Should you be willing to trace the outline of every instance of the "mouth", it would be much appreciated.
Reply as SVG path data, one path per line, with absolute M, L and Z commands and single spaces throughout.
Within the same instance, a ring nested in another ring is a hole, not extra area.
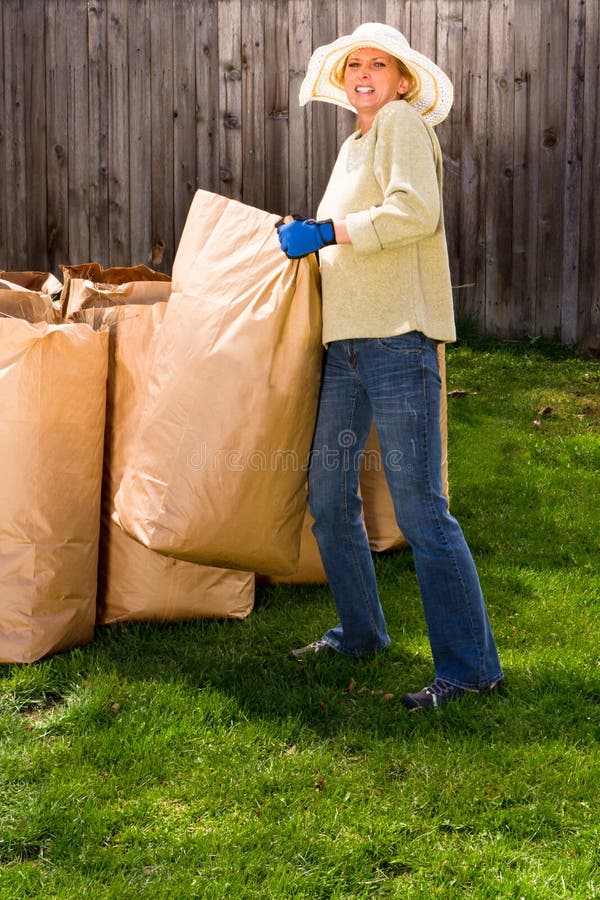
M 355 88 L 355 92 L 358 93 L 365 94 L 374 92 L 374 88 L 366 86 L 358 86 Z

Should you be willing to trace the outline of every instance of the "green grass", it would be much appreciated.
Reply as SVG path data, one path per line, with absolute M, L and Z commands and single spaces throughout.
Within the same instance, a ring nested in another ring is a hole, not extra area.
M 125 898 L 523 898 L 600 897 L 599 803 L 600 665 L 598 614 L 600 591 L 600 365 L 549 346 L 458 345 L 448 351 L 448 390 L 463 393 L 449 398 L 450 500 L 474 551 L 508 681 L 504 695 L 467 699 L 431 714 L 408 714 L 399 703 L 404 691 L 421 687 L 432 676 L 429 651 L 411 557 L 406 551 L 378 557 L 376 564 L 394 646 L 383 658 L 367 661 L 317 659 L 298 665 L 284 659 L 288 648 L 319 636 L 334 620 L 326 587 L 260 588 L 255 612 L 244 622 L 201 621 L 160 626 L 136 625 L 100 629 L 93 644 L 29 666 L 4 666 L 0 672 L 0 898 Z

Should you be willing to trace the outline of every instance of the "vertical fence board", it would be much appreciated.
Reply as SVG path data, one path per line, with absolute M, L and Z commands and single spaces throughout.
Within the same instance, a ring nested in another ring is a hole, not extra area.
M 24 100 L 25 110 L 26 184 L 27 188 L 26 209 L 26 268 L 44 270 L 47 263 L 47 193 L 46 170 L 46 118 L 44 65 L 24 65 Z M 25 3 L 24 12 L 24 34 L 23 57 L 26 64 L 28 60 L 45 60 L 45 18 L 37 8 Z
M 218 6 L 220 94 L 220 117 L 219 130 L 220 138 L 219 169 L 222 195 L 242 200 L 242 154 L 241 123 L 242 119 L 241 92 L 242 65 L 241 60 L 241 0 L 221 0 Z
M 4 38 L 4 70 L 3 75 L 6 124 L 5 143 L 5 154 L 7 177 L 3 201 L 7 206 L 7 215 L 4 246 L 7 258 L 15 261 L 16 267 L 24 266 L 27 256 L 27 218 L 25 213 L 27 193 L 26 177 L 24 72 L 26 64 L 23 55 L 23 4 L 21 0 L 11 6 L 12 16 L 8 25 L 5 17 Z
M 195 190 L 196 151 L 195 142 L 195 107 L 196 103 L 195 90 L 195 59 L 194 14 L 193 6 L 186 0 L 174 0 L 174 12 L 173 37 L 175 50 L 174 61 L 173 141 L 174 145 L 174 229 L 175 249 L 179 241 Z
M 385 0 L 361 0 L 360 5 L 360 22 L 386 22 L 386 4 Z M 340 29 L 338 34 L 344 34 L 349 33 Z M 359 6 L 358 3 L 347 4 L 353 6 Z M 339 18 L 339 10 L 338 15 Z
M 216 0 L 204 0 L 197 4 L 195 28 L 196 42 L 196 97 L 195 104 L 196 126 L 196 187 L 219 192 L 219 119 L 218 115 L 220 74 L 219 69 L 219 42 Z
M 487 211 L 486 324 L 494 320 L 499 335 L 505 337 L 511 333 L 509 317 L 511 286 L 511 244 L 513 213 L 512 202 L 514 119 L 514 51 L 513 28 L 513 0 L 492 0 L 490 5 L 488 118 L 488 133 L 494 135 L 494 139 L 488 141 L 487 164 Z
M 540 89 L 539 47 L 541 22 L 541 11 L 538 4 L 516 3 L 514 25 L 515 47 L 515 61 L 514 66 L 515 88 L 513 168 L 513 208 L 511 302 L 510 308 L 511 332 L 514 336 L 533 335 L 535 330 L 537 271 L 537 215 L 539 188 L 538 174 L 539 156 Z
M 114 265 L 125 265 L 131 257 L 129 209 L 129 135 L 128 54 L 128 23 L 127 0 L 109 0 L 107 22 L 108 102 L 108 197 L 109 219 L 109 264 Z
M 600 233 L 600 118 L 597 113 L 600 108 L 600 5 L 592 0 L 586 7 L 585 70 L 583 133 L 582 202 L 580 225 L 581 242 L 580 247 L 579 290 L 580 301 L 578 338 L 586 348 L 600 349 L 600 242 L 598 238 Z
M 486 230 L 486 215 L 485 211 L 486 159 L 488 95 L 487 49 L 489 34 L 488 4 L 468 3 L 463 7 L 463 56 L 462 95 L 463 130 L 461 150 L 460 248 L 459 283 L 464 286 L 455 292 L 457 316 L 471 321 L 479 329 L 485 328 Z
M 311 104 L 301 108 L 298 100 L 300 88 L 311 51 L 312 40 L 311 17 L 311 0 L 290 0 L 288 7 L 289 79 L 288 119 L 289 125 L 288 137 L 289 171 L 289 212 L 300 215 L 308 215 L 314 212 L 312 189 L 312 156 L 310 152 L 312 141 L 312 131 Z
M 577 341 L 579 263 L 582 159 L 584 56 L 585 36 L 585 0 L 569 0 L 568 59 L 566 121 L 566 166 L 564 204 L 564 235 L 563 239 L 564 255 L 562 271 L 560 337 L 565 344 L 573 344 Z
M 88 131 L 89 135 L 89 209 L 90 231 L 89 236 L 90 260 L 78 259 L 71 259 L 71 263 L 82 263 L 92 260 L 107 265 L 109 257 L 108 210 L 108 94 L 106 28 L 106 0 L 92 0 L 88 3 L 89 101 Z
M 460 283 L 460 205 L 461 183 L 461 144 L 463 127 L 462 118 L 462 87 L 461 83 L 462 61 L 462 0 L 447 0 L 439 5 L 437 23 L 437 63 L 449 77 L 454 86 L 454 101 L 449 116 L 436 129 L 444 154 L 445 168 L 444 191 L 444 211 L 452 282 L 455 287 L 454 292 L 455 299 L 462 288 L 457 287 Z
M 411 44 L 411 4 L 412 0 L 386 0 L 385 9 L 385 22 L 398 29 Z
M 288 213 L 289 207 L 288 173 L 289 169 L 288 140 L 288 112 L 290 99 L 288 93 L 288 79 L 280 75 L 287 72 L 289 68 L 288 43 L 285 28 L 287 24 L 287 3 L 282 0 L 274 0 L 266 6 L 267 12 L 265 19 L 265 48 L 264 71 L 265 93 L 265 146 L 267 173 L 264 198 L 265 209 L 280 214 Z
M 568 8 L 563 4 L 553 4 L 544 8 L 542 19 L 540 80 L 541 84 L 541 144 L 539 170 L 540 183 L 538 214 L 538 262 L 536 331 L 540 334 L 553 335 L 560 329 L 564 229 L 565 139 L 567 82 L 567 40 Z M 557 72 L 562 72 L 561 77 L 557 79 Z
M 437 36 L 437 0 L 419 0 L 411 4 L 411 25 L 412 45 L 415 50 L 426 55 L 435 61 L 437 54 L 436 40 Z
M 89 177 L 90 167 L 88 129 L 88 112 L 89 108 L 87 12 L 81 5 L 70 3 L 69 31 L 66 51 L 68 72 L 67 115 L 68 205 L 68 236 L 69 260 L 90 260 L 89 227 Z
M 46 67 L 47 151 L 47 177 L 48 249 L 51 269 L 55 269 L 59 262 L 69 259 L 68 239 L 69 235 L 68 172 L 69 165 L 68 150 L 68 99 L 68 72 L 64 62 L 67 56 L 66 31 L 63 24 L 67 17 L 66 0 L 48 0 L 46 11 Z
M 173 118 L 174 100 L 173 71 L 173 0 L 166 2 L 153 1 L 151 15 L 151 164 L 151 210 L 153 257 L 161 268 L 170 269 L 175 254 L 173 213 L 174 201 Z
M 348 3 L 343 0 L 337 0 L 337 36 L 351 34 L 362 22 L 369 21 L 370 17 L 363 14 L 360 3 Z M 353 112 L 339 107 L 330 107 L 335 110 L 336 122 L 336 144 L 338 149 L 355 127 L 356 118 Z
M 148 126 L 151 114 L 150 53 L 150 0 L 136 0 L 131 6 L 128 19 L 129 93 L 129 114 L 127 131 L 129 142 L 129 162 L 130 264 L 149 263 L 152 243 L 151 234 L 150 198 L 151 172 L 151 144 Z
M 265 173 L 266 165 L 269 169 L 269 179 L 271 175 L 271 159 L 266 151 L 265 132 L 266 128 L 265 115 L 265 66 L 267 54 L 271 52 L 271 36 L 265 22 L 264 13 L 264 4 L 259 0 L 250 0 L 245 5 L 242 26 L 242 110 L 247 111 L 242 120 L 242 192 L 245 203 L 259 208 L 264 205 L 266 196 Z
M 314 215 L 326 186 L 337 155 L 337 130 L 336 107 L 330 103 L 318 102 L 311 102 L 309 106 L 312 114 L 312 157 L 313 161 L 312 184 L 312 195 L 313 207 L 310 211 L 310 215 Z M 313 48 L 332 42 L 337 36 L 337 9 L 334 3 L 322 4 L 313 2 L 312 11 L 312 32 Z

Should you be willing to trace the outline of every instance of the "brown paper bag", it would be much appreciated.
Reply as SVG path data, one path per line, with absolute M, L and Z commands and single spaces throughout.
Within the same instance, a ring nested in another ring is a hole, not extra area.
M 52 296 L 60 294 L 63 286 L 61 282 L 50 272 L 33 271 L 12 271 L 0 270 L 0 279 L 6 281 L 30 291 L 40 292 Z
M 80 310 L 111 307 L 123 305 L 134 305 L 151 304 L 168 301 L 171 291 L 171 280 L 159 281 L 139 281 L 120 284 L 105 284 L 72 277 L 64 315 L 66 319 L 76 318 L 76 313 Z
M 306 470 L 316 412 L 322 351 L 318 272 L 314 260 L 290 261 L 282 254 L 274 227 L 278 217 L 217 195 L 199 190 L 190 210 L 173 267 L 173 288 L 164 323 L 159 333 L 147 400 L 132 453 L 114 504 L 122 527 L 143 544 L 162 553 L 203 564 L 276 574 L 295 570 L 306 501 Z
M 31 662 L 51 653 L 91 641 L 94 629 L 106 380 L 109 334 L 94 333 L 87 325 L 30 325 L 27 321 L 0 319 L 0 444 L 2 463 L 0 470 L 0 662 Z
M 307 505 L 303 522 L 301 536 L 299 558 L 296 568 L 292 573 L 284 575 L 269 575 L 257 574 L 257 580 L 262 583 L 273 584 L 283 583 L 288 584 L 325 584 L 328 580 L 324 569 L 316 539 L 312 533 L 313 518 Z
M 141 281 L 164 282 L 170 281 L 170 276 L 156 271 L 143 264 L 125 267 L 112 267 L 105 269 L 101 264 L 94 262 L 74 265 L 60 265 L 64 282 L 60 298 L 60 302 L 63 315 L 66 319 L 69 306 L 69 299 L 73 279 L 86 280 L 96 284 L 103 284 L 118 285 Z
M 27 290 L 7 281 L 0 280 L 0 318 L 15 318 L 25 320 L 31 323 L 44 322 L 51 324 L 57 323 L 61 317 L 58 307 L 53 303 L 50 295 L 40 291 Z
M 254 600 L 254 574 L 207 567 L 169 558 L 148 549 L 124 533 L 111 519 L 114 508 L 114 496 L 130 453 L 133 438 L 141 412 L 153 343 L 168 305 L 158 299 L 168 285 L 141 281 L 133 286 L 139 289 L 126 294 L 143 300 L 144 304 L 123 305 L 123 294 L 116 292 L 115 306 L 107 307 L 109 292 L 101 291 L 98 300 L 103 307 L 81 309 L 74 314 L 78 321 L 86 321 L 95 329 L 109 329 L 110 339 L 100 553 L 97 625 L 128 621 L 191 619 L 200 617 L 243 618 L 252 611 Z M 92 294 L 85 302 L 95 301 Z

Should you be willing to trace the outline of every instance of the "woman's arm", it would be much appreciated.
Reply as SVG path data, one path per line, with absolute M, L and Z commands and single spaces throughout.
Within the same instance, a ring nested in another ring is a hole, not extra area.
M 352 243 L 347 228 L 346 224 L 344 220 L 334 221 L 334 231 L 337 244 L 347 244 Z
M 374 162 L 374 174 L 381 187 L 383 198 L 381 204 L 346 216 L 344 222 L 350 240 L 358 253 L 370 253 L 415 242 L 432 235 L 439 227 L 441 212 L 441 155 L 437 154 L 427 127 L 415 111 L 403 103 L 390 103 L 380 114 Z

